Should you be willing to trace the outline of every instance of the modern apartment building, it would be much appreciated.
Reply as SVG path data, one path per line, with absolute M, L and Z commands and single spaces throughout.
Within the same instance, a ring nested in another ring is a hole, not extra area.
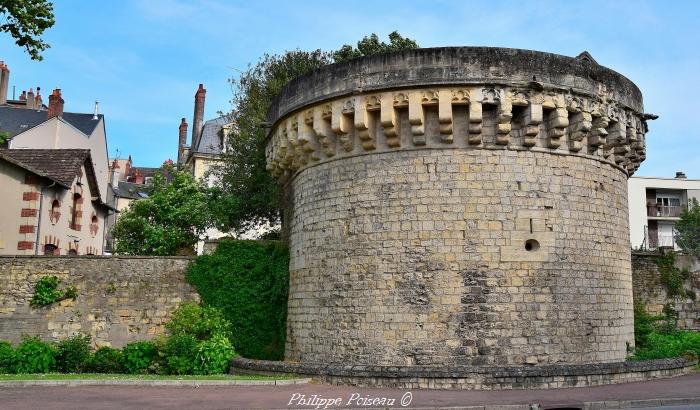
M 677 249 L 674 238 L 674 225 L 679 219 L 681 212 L 687 208 L 693 198 L 700 200 L 700 180 L 687 178 L 683 172 L 677 172 L 675 178 L 637 177 L 633 177 L 628 180 L 628 200 L 630 224 L 630 239 L 632 248 L 655 249 L 662 247 Z

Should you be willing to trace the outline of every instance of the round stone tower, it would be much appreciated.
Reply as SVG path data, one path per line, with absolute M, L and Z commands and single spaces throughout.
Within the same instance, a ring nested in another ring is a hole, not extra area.
M 268 169 L 283 182 L 292 204 L 290 215 L 290 280 L 286 359 L 304 363 L 405 366 L 502 366 L 622 362 L 634 343 L 632 294 L 626 181 L 645 157 L 646 118 L 639 89 L 625 77 L 596 63 L 587 52 L 575 58 L 526 50 L 468 47 L 423 49 L 373 56 L 328 66 L 291 82 L 278 96 L 269 113 L 272 125 L 267 146 Z

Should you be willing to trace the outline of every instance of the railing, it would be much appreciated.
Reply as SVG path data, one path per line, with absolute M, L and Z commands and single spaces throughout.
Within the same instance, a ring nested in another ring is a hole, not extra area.
M 687 208 L 681 205 L 669 206 L 655 204 L 647 206 L 647 215 L 653 217 L 679 217 L 682 212 Z
M 642 247 L 645 249 L 649 249 L 651 250 L 661 248 L 675 248 L 675 240 L 673 234 L 663 234 L 655 233 L 649 234 L 647 226 L 645 228 L 644 237 L 644 241 Z

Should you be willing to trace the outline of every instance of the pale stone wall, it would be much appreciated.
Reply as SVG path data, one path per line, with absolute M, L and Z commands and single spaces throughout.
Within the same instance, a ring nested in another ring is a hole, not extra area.
M 678 328 L 700 331 L 700 258 L 689 255 L 677 255 L 675 266 L 681 269 L 687 269 L 690 273 L 689 277 L 684 284 L 684 288 L 694 294 L 696 298 L 668 298 L 666 287 L 661 281 L 657 263 L 658 253 L 650 252 L 633 252 L 632 257 L 633 281 L 634 300 L 645 305 L 646 310 L 652 314 L 662 314 L 665 303 L 672 303 L 678 316 Z
M 574 58 L 523 50 L 487 48 L 440 48 L 414 50 L 359 59 L 326 67 L 291 82 L 279 94 L 267 116 L 272 125 L 267 146 L 268 169 L 284 185 L 293 204 L 286 214 L 290 236 L 290 285 L 286 359 L 308 363 L 378 364 L 395 366 L 524 365 L 623 361 L 634 343 L 627 196 L 627 179 L 644 159 L 648 115 L 643 113 L 641 92 L 630 80 L 592 61 L 589 56 Z
M 197 292 L 185 281 L 185 268 L 192 259 L 172 257 L 40 257 L 0 257 L 0 339 L 18 343 L 23 335 L 37 335 L 46 340 L 59 340 L 78 332 L 90 335 L 97 346 L 108 345 L 120 347 L 129 342 L 151 338 L 164 331 L 163 325 L 181 302 L 198 299 Z M 74 300 L 65 300 L 46 307 L 31 307 L 29 303 L 34 293 L 34 286 L 40 278 L 47 275 L 57 276 L 62 282 L 59 287 L 76 286 L 78 297 Z
M 633 346 L 632 292 L 626 196 L 626 176 L 618 170 L 589 159 L 529 152 L 442 149 L 396 152 L 350 158 L 305 169 L 293 179 L 295 214 L 292 222 L 287 360 L 395 365 L 588 363 L 625 360 L 628 344 Z M 538 250 L 525 251 L 525 240 L 536 239 L 541 244 Z

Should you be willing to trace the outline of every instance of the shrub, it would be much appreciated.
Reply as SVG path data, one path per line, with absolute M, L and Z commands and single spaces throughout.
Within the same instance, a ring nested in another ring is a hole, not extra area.
M 100 347 L 95 351 L 93 355 L 89 358 L 87 368 L 90 372 L 101 373 L 120 373 L 124 371 L 122 363 L 123 361 L 123 357 L 120 350 L 109 347 Z
M 55 358 L 56 352 L 52 346 L 48 343 L 43 342 L 37 337 L 27 337 L 19 344 L 15 350 L 14 357 L 14 373 L 46 373 L 53 369 L 56 362 Z
M 149 368 L 155 361 L 157 353 L 157 348 L 156 344 L 150 341 L 139 341 L 127 344 L 122 350 L 123 364 L 126 373 L 133 374 L 143 374 L 147 373 Z
M 194 336 L 187 334 L 176 334 L 169 337 L 165 343 L 162 350 L 159 353 L 163 359 L 164 364 L 169 374 L 193 374 L 196 357 L 198 341 Z
M 66 373 L 82 373 L 86 368 L 90 359 L 91 347 L 91 339 L 89 335 L 76 334 L 66 339 L 62 340 L 56 344 L 56 366 L 58 371 Z
M 203 307 L 198 304 L 191 302 L 186 302 L 179 306 L 173 314 L 170 320 L 165 326 L 169 331 L 171 335 L 188 335 L 193 337 L 195 341 L 202 340 L 206 340 L 217 334 L 221 334 L 227 337 L 230 335 L 230 324 L 224 316 L 222 311 L 213 307 Z
M 219 374 L 228 372 L 230 360 L 234 355 L 234 350 L 230 340 L 221 334 L 216 334 L 211 339 L 200 342 L 197 347 L 197 351 L 194 369 L 194 374 Z
M 284 349 L 287 304 L 289 255 L 286 247 L 278 243 L 264 243 L 252 241 L 241 241 L 225 240 L 220 242 L 215 252 L 198 257 L 196 261 L 189 266 L 187 277 L 189 282 L 195 286 L 201 296 L 202 304 L 219 308 L 231 325 L 231 341 L 236 352 L 248 358 L 279 360 L 283 357 Z
M 65 292 L 58 289 L 60 281 L 56 276 L 42 276 L 35 285 L 34 294 L 30 302 L 30 306 L 45 306 L 62 300 L 76 297 L 76 291 L 75 287 L 68 287 Z
M 0 341 L 0 374 L 5 374 L 13 372 L 14 353 L 13 349 L 10 343 L 5 341 Z
M 695 357 L 700 356 L 700 332 L 684 331 L 676 331 L 669 333 L 652 332 L 648 336 L 646 345 L 640 348 L 636 349 L 633 359 L 638 360 L 643 360 L 680 357 L 686 355 L 694 356 Z

